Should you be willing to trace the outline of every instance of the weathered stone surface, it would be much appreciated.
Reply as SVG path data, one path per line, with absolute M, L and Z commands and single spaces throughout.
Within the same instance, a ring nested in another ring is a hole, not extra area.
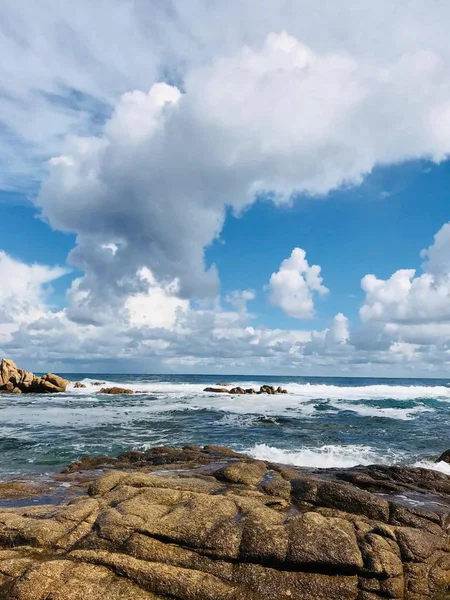
M 228 393 L 228 389 L 226 388 L 222 388 L 208 387 L 203 390 L 203 391 L 207 392 L 218 393 Z
M 29 487 L 19 484 L 0 487 L 0 598 L 19 600 L 136 600 L 170 598 L 180 600 L 355 600 L 442 600 L 450 596 L 450 539 L 446 529 L 450 512 L 450 495 L 444 492 L 450 478 L 429 476 L 420 469 L 408 469 L 368 467 L 349 471 L 304 471 L 249 459 L 227 448 L 187 446 L 183 448 L 155 448 L 143 453 L 131 451 L 117 458 L 87 458 L 76 463 L 65 476 L 91 483 L 83 493 L 54 504 L 6 508 L 1 506 L 5 499 L 26 496 Z M 407 500 L 411 492 L 422 494 L 423 508 Z M 374 487 L 378 476 L 382 497 Z M 395 488 L 406 486 L 408 491 L 398 494 Z M 98 468 L 115 469 L 98 475 Z M 97 469 L 80 475 L 82 468 Z M 388 482 L 394 491 L 385 493 Z M 430 494 L 430 507 L 425 504 Z
M 268 470 L 264 462 L 260 461 L 241 461 L 239 462 L 232 463 L 218 470 L 213 473 L 216 478 L 232 483 L 241 483 L 247 485 L 258 485 Z
M 81 382 L 75 382 L 74 387 L 75 388 L 86 388 L 86 385 Z
M 35 375 L 31 373 L 18 368 L 12 360 L 3 358 L 0 364 L 0 391 L 11 393 L 55 393 L 64 392 L 69 382 L 55 374 L 49 373 L 41 377 Z

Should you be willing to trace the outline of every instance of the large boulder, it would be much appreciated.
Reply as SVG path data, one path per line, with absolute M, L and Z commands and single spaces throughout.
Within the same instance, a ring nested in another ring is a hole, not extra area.
M 15 363 L 10 359 L 3 358 L 0 364 L 0 392 L 19 393 L 56 393 L 65 391 L 69 382 L 65 379 L 55 374 L 49 373 L 43 376 L 37 376 L 30 372 L 24 370 L 17 367 Z

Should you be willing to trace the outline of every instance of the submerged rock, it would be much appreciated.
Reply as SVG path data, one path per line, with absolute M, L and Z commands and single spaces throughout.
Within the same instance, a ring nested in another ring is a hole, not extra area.
M 450 476 L 426 469 L 376 466 L 349 469 L 307 470 L 254 460 L 226 448 L 187 446 L 183 448 L 158 447 L 145 452 L 130 452 L 114 459 L 96 457 L 95 468 L 114 469 L 101 476 L 92 476 L 88 490 L 60 504 L 0 509 L 0 596 L 17 600 L 85 600 L 153 599 L 204 600 L 442 600 L 450 595 L 450 538 L 446 528 L 450 520 Z M 86 458 L 68 477 L 84 467 L 93 468 L 95 460 Z
M 98 393 L 101 394 L 109 394 L 113 395 L 126 394 L 134 394 L 134 390 L 125 388 L 117 387 L 112 387 L 110 388 L 101 388 Z
M 18 368 L 12 360 L 3 358 L 0 364 L 0 392 L 19 393 L 56 393 L 65 391 L 69 382 L 65 379 L 55 374 L 49 373 L 43 376 L 37 376 L 30 372 Z
M 86 385 L 81 382 L 77 382 L 74 384 L 74 388 L 86 388 Z

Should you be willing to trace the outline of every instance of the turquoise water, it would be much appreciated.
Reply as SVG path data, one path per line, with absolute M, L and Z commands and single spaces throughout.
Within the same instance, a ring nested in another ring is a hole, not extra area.
M 143 449 L 158 445 L 211 444 L 227 445 L 256 457 L 305 466 L 324 467 L 375 463 L 420 465 L 431 466 L 433 458 L 450 446 L 450 386 L 447 380 L 278 377 L 173 375 L 144 375 L 66 374 L 71 381 L 83 381 L 87 387 L 81 390 L 70 387 L 66 393 L 48 396 L 0 395 L 0 477 L 4 479 L 27 473 L 51 473 L 84 455 L 115 455 L 132 448 Z M 203 388 L 224 380 L 247 388 L 267 383 L 286 387 L 290 394 L 247 396 L 215 395 L 203 392 Z M 100 387 L 92 382 L 104 382 L 133 388 L 141 393 L 130 396 L 108 396 L 96 394 Z M 442 464 L 437 467 L 444 471 L 449 468 Z

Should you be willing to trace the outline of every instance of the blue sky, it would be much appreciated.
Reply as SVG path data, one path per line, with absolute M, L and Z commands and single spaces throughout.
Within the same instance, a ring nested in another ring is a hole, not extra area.
M 450 219 L 448 191 L 450 187 L 450 54 L 443 25 L 450 10 L 444 1 L 425 11 L 425 2 L 414 0 L 401 20 L 395 2 L 343 4 L 338 11 L 324 0 L 321 23 L 311 2 L 268 2 L 264 16 L 252 0 L 243 16 L 237 3 L 212 3 L 207 13 L 202 0 L 187 5 L 174 0 L 168 8 L 155 2 L 83 2 L 83 17 L 64 4 L 55 11 L 0 6 L 6 26 L 0 29 L 0 50 L 12 60 L 3 73 L 0 97 L 0 209 L 4 225 L 0 242 L 0 352 L 34 369 L 142 371 L 428 376 L 445 376 L 450 358 Z M 116 39 L 129 40 L 117 48 Z

